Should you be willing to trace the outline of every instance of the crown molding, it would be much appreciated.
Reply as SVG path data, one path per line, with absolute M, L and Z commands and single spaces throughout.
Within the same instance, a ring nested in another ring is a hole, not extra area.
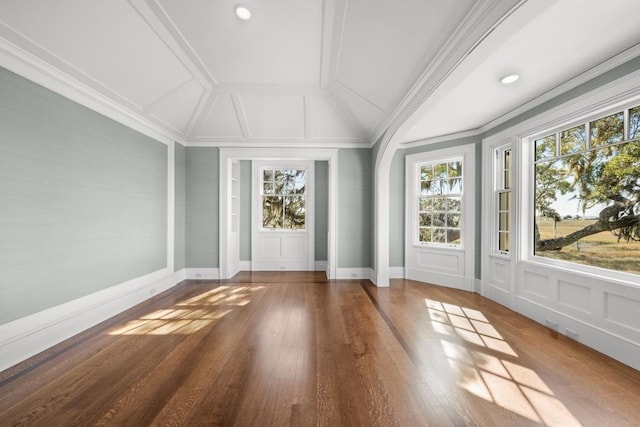
M 263 148 L 276 149 L 280 148 L 293 149 L 313 149 L 324 148 L 328 149 L 351 148 L 369 148 L 369 139 L 359 139 L 352 140 L 341 138 L 332 139 L 328 138 L 253 138 L 249 139 L 241 138 L 197 138 L 185 142 L 185 147 L 208 147 L 231 148 Z
M 176 140 L 183 140 L 182 136 L 171 132 L 148 118 L 126 107 L 104 94 L 32 54 L 4 38 L 0 36 L 0 66 L 75 102 L 141 133 L 166 144 L 171 144 Z
M 526 0 L 513 1 L 508 3 L 503 0 L 492 0 L 485 2 L 476 2 L 472 8 L 452 35 L 398 104 L 380 124 L 372 136 L 372 145 L 389 130 L 393 130 L 387 138 L 392 138 L 395 133 L 411 116 L 434 92 L 477 46 L 485 40 L 494 30 L 498 26 L 524 4 Z
M 508 113 L 478 128 L 479 133 L 487 132 L 496 127 L 522 114 L 595 78 L 639 56 L 640 56 L 640 42 L 630 48 L 593 67 L 573 78 L 555 87 L 541 95 L 514 109 Z

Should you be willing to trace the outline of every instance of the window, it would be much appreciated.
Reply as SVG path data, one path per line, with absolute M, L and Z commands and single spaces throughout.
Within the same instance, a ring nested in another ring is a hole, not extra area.
M 640 274 L 640 144 L 638 130 L 640 119 L 640 107 L 634 107 L 537 138 L 534 142 L 535 184 L 534 203 L 534 255 L 613 270 Z
M 497 166 L 496 170 L 497 174 L 496 179 L 496 190 L 497 224 L 496 249 L 498 253 L 506 254 L 510 252 L 511 238 L 511 177 L 512 153 L 511 148 L 504 147 L 496 149 Z
M 462 159 L 454 159 L 446 162 L 418 164 L 419 190 L 417 208 L 418 234 L 416 238 L 420 244 L 442 244 L 450 246 L 458 246 L 462 245 L 461 230 L 461 205 L 463 186 L 463 164 Z
M 306 217 L 305 202 L 306 171 L 302 169 L 287 169 L 265 168 L 261 170 L 262 225 L 263 229 L 280 230 L 304 230 Z

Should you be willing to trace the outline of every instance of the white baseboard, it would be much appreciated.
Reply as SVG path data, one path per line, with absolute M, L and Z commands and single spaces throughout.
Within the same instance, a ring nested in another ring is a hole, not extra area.
M 404 267 L 389 267 L 389 278 L 392 279 L 404 279 Z
M 373 269 L 369 268 L 336 268 L 336 280 L 353 279 L 370 279 L 374 273 Z
M 167 268 L 111 287 L 74 300 L 7 323 L 0 326 L 0 372 L 59 343 L 146 300 L 156 294 L 166 290 L 185 280 L 185 269 L 172 273 Z
M 314 271 L 326 271 L 327 269 L 327 261 L 322 260 L 324 261 L 315 261 L 314 266 Z M 240 261 L 240 271 L 252 271 L 252 263 L 249 259 L 248 261 Z
M 186 268 L 186 280 L 219 280 L 220 276 L 219 268 Z
M 640 360 L 637 355 L 640 354 L 640 344 L 603 329 L 541 305 L 525 298 L 518 296 L 516 302 L 516 311 L 544 325 L 548 325 L 549 320 L 557 326 L 557 332 L 564 335 L 570 335 L 569 330 L 573 331 L 578 334 L 578 337 L 571 337 L 578 341 L 623 363 L 637 370 L 640 370 Z

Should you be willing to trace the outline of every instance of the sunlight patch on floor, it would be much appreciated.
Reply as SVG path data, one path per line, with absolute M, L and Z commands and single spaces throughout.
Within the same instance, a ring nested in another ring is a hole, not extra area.
M 220 286 L 211 290 L 177 303 L 172 308 L 160 309 L 142 316 L 138 319 L 130 321 L 110 331 L 108 335 L 189 335 L 211 325 L 231 312 L 236 308 L 244 306 L 250 303 L 254 293 L 261 290 L 264 286 L 246 286 L 242 287 Z
M 427 311 L 434 330 L 442 335 L 441 343 L 452 370 L 457 376 L 461 388 L 474 395 L 530 420 L 549 426 L 577 426 L 581 424 L 543 381 L 534 370 L 514 362 L 518 355 L 480 311 L 426 299 Z M 478 347 L 471 351 L 463 341 Z

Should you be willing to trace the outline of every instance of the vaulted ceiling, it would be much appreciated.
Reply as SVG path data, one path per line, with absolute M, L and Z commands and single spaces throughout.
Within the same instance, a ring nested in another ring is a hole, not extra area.
M 406 142 L 481 128 L 581 73 L 640 42 L 640 32 L 632 17 L 640 12 L 638 0 L 479 0 L 243 0 L 252 12 L 252 20 L 242 22 L 234 14 L 235 0 L 56 0 L 0 0 L 0 40 L 4 49 L 10 48 L 44 63 L 115 103 L 129 114 L 143 118 L 178 140 L 190 144 L 269 146 L 369 146 L 391 126 Z M 516 71 L 523 79 L 510 89 L 497 83 L 502 74 Z

